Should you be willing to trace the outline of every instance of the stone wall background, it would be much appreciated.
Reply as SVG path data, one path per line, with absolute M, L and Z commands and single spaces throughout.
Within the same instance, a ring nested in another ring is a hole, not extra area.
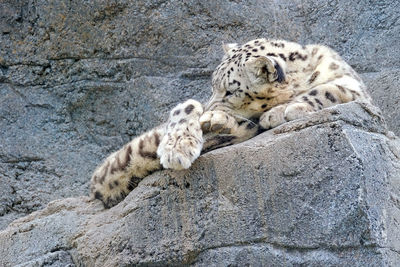
M 333 47 L 362 75 L 377 105 L 383 110 L 390 129 L 400 135 L 399 91 L 400 47 L 398 39 L 400 35 L 400 3 L 396 1 L 329 1 L 325 0 L 287 1 L 156 1 L 81 1 L 8 0 L 0 2 L 0 229 L 16 218 L 40 209 L 51 200 L 87 194 L 91 172 L 107 154 L 116 149 L 136 135 L 156 125 L 165 119 L 169 110 L 178 102 L 190 98 L 203 101 L 210 96 L 210 75 L 222 56 L 221 42 L 243 42 L 259 37 L 286 39 L 303 43 L 322 43 Z

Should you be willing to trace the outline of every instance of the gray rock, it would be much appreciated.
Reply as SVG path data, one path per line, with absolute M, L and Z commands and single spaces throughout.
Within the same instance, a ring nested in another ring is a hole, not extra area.
M 34 266 L 65 267 L 72 267 L 76 266 L 73 262 L 71 257 L 70 254 L 64 251 L 57 251 L 55 252 L 51 252 L 37 259 L 21 264 L 16 265 L 16 267 L 29 267 Z
M 273 266 L 398 266 L 400 262 L 400 146 L 400 140 L 387 130 L 384 121 L 376 108 L 356 103 L 349 103 L 321 111 L 307 118 L 285 124 L 240 144 L 212 151 L 201 156 L 188 171 L 161 171 L 147 177 L 117 206 L 105 211 L 99 201 L 91 201 L 86 197 L 70 198 L 53 201 L 45 208 L 13 222 L 0 234 L 0 266 L 44 266 L 43 259 L 53 260 L 56 255 L 67 264 L 79 266 L 163 266 L 167 265 L 220 266 L 268 265 Z
M 400 82 L 399 69 L 384 69 L 379 72 L 370 73 L 366 73 L 362 75 L 362 77 L 369 89 L 371 95 L 374 101 L 374 104 L 378 106 L 382 109 L 384 116 L 390 129 L 394 131 L 398 136 L 400 133 L 400 91 L 397 89 L 400 88 Z
M 387 68 L 395 75 L 399 70 L 400 54 L 398 12 L 400 4 L 396 1 L 285 1 L 166 1 L 85 1 L 8 0 L 0 2 L 0 130 L 0 229 L 16 218 L 42 208 L 51 200 L 88 194 L 89 176 L 106 155 L 116 150 L 132 138 L 164 120 L 168 111 L 178 102 L 191 98 L 203 101 L 210 96 L 210 75 L 220 59 L 222 42 L 244 42 L 257 37 L 280 38 L 306 43 L 322 43 L 332 46 L 366 78 L 377 103 L 388 117 L 389 128 L 400 135 L 396 98 L 389 93 L 396 93 L 395 79 L 385 75 Z M 381 88 L 393 88 L 387 91 Z

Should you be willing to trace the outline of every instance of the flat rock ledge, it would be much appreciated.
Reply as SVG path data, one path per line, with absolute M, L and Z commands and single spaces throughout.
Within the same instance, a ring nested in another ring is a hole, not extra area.
M 157 266 L 161 265 L 226 266 L 260 265 L 277 266 L 400 266 L 400 140 L 388 131 L 378 109 L 365 104 L 349 103 L 321 111 L 308 118 L 288 123 L 241 144 L 212 151 L 200 157 L 188 171 L 160 171 L 144 179 L 125 200 L 113 208 L 105 210 L 99 201 L 90 201 L 88 197 L 61 199 L 49 203 L 46 208 L 14 221 L 0 233 L 0 266 Z

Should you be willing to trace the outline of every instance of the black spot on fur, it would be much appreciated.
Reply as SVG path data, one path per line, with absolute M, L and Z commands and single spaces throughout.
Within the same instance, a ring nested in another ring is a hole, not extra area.
M 360 93 L 356 92 L 358 91 L 351 90 L 351 93 L 359 97 L 361 96 Z
M 182 124 L 187 122 L 187 120 L 185 119 L 181 119 L 179 122 L 179 124 Z
M 117 154 L 116 161 L 114 161 L 110 169 L 110 173 L 112 174 L 115 173 L 115 172 L 120 170 L 120 166 L 121 164 L 118 156 Z
M 264 104 L 260 107 L 263 109 L 265 109 L 267 106 L 267 104 Z
M 279 55 L 285 62 L 287 59 L 284 54 L 280 53 Z
M 289 60 L 292 61 L 297 60 L 295 59 L 300 59 L 304 61 L 307 59 L 307 55 L 301 55 L 299 52 L 295 51 L 297 52 L 293 52 L 289 54 Z
M 342 93 L 346 93 L 346 92 L 345 88 L 339 85 L 336 85 L 338 88 Z
M 242 84 L 238 81 L 237 80 L 233 80 L 233 82 L 231 83 L 235 84 L 235 83 L 239 86 Z
M 323 104 L 319 99 L 315 98 L 316 103 L 322 108 L 323 106 Z
M 339 68 L 339 65 L 335 64 L 337 63 L 332 62 L 329 67 L 331 70 L 335 70 Z
M 325 93 L 325 97 L 333 103 L 335 103 L 337 100 L 335 98 L 330 92 L 326 91 Z
M 109 185 L 109 189 L 111 190 L 115 187 L 114 186 L 110 181 Z
M 263 46 L 261 46 L 260 49 L 263 50 L 266 48 Z
M 253 101 L 254 100 L 252 96 L 248 93 L 246 91 L 245 95 Z
M 103 169 L 102 175 L 99 179 L 99 183 L 102 184 L 103 184 L 104 181 L 107 174 L 110 163 L 109 160 L 106 165 Z
M 155 145 L 158 147 L 160 143 L 160 135 L 158 133 L 154 133 Z
M 179 140 L 183 137 L 181 136 L 177 136 L 176 143 L 175 141 L 174 148 L 177 146 L 178 142 L 178 140 Z
M 186 114 L 190 114 L 195 107 L 193 107 L 195 106 L 191 104 L 189 105 L 185 108 L 185 112 Z
M 303 96 L 303 100 L 308 104 L 313 107 L 314 107 L 314 103 L 309 100 L 306 96 Z
M 125 170 L 128 165 L 130 161 L 130 156 L 132 152 L 132 149 L 130 145 L 128 145 L 125 152 L 125 158 L 123 163 L 119 165 L 121 170 Z
M 177 110 L 172 114 L 175 116 L 180 114 L 180 110 L 179 109 Z
M 314 89 L 315 90 L 313 90 L 310 92 L 309 93 L 310 96 L 316 96 L 318 93 L 318 91 Z
M 294 61 L 296 58 L 295 57 L 295 53 L 290 53 L 289 55 L 289 59 L 290 61 Z
M 312 83 L 316 80 L 320 73 L 319 71 L 315 71 L 311 76 L 308 82 L 311 84 Z
M 141 157 L 145 158 L 156 159 L 157 157 L 157 156 L 156 152 L 149 152 L 144 150 L 144 141 L 143 139 L 139 141 L 139 152 L 138 152 Z

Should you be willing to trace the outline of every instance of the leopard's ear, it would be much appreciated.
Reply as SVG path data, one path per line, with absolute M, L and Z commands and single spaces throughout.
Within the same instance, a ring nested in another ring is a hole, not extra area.
M 265 56 L 250 59 L 246 65 L 246 69 L 250 77 L 254 83 L 264 83 L 268 82 L 271 83 L 276 81 L 282 83 L 285 79 L 285 72 L 286 66 L 284 61 L 278 58 Z
M 223 49 L 225 54 L 229 54 L 229 53 L 232 49 L 236 49 L 240 46 L 236 43 L 231 43 L 227 44 L 222 44 Z

